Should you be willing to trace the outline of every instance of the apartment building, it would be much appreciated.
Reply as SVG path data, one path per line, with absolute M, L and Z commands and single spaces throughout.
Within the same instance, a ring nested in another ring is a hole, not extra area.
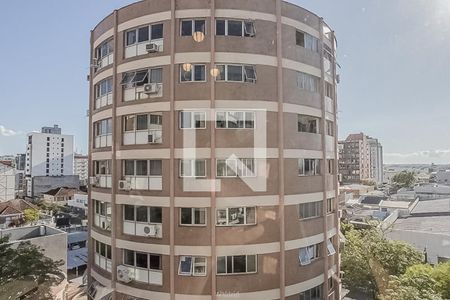
M 36 177 L 53 177 L 72 176 L 74 164 L 73 139 L 73 135 L 65 135 L 61 134 L 61 129 L 56 124 L 52 127 L 42 127 L 41 132 L 28 133 L 28 139 L 26 155 L 25 175 L 27 194 L 28 197 L 33 197 L 35 193 L 33 191 L 33 179 Z M 48 178 L 47 190 L 53 188 L 52 179 Z
M 16 195 L 16 170 L 12 167 L 8 165 L 1 162 L 0 163 L 0 203 L 15 199 Z
M 89 189 L 89 231 L 88 294 L 91 300 L 110 296 L 117 299 L 339 299 L 339 277 L 337 197 L 336 84 L 336 46 L 334 33 L 320 17 L 296 5 L 280 0 L 227 1 L 223 0 L 144 0 L 114 11 L 92 30 L 91 35 Z
M 88 155 L 76 154 L 74 156 L 74 175 L 79 175 L 80 185 L 87 185 L 88 177 L 88 164 L 89 166 Z
M 339 141 L 339 172 L 342 183 L 360 183 L 363 181 L 372 181 L 378 184 L 383 182 L 383 153 L 381 143 L 379 143 L 377 139 L 367 136 L 363 133 L 358 133 L 356 134 L 351 134 L 343 141 Z

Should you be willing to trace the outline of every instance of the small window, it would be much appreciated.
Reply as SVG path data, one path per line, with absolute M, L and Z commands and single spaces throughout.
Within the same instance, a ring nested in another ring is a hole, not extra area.
M 206 276 L 206 271 L 207 261 L 206 257 L 181 256 L 180 259 L 178 274 L 184 276 Z
M 146 26 L 138 29 L 138 40 L 139 44 L 141 42 L 148 41 L 149 39 L 149 28 L 150 27 Z
M 319 90 L 319 78 L 315 76 L 305 73 L 301 72 L 297 72 L 297 84 L 300 89 L 303 89 L 308 91 L 317 93 Z
M 182 20 L 181 23 L 181 28 L 180 30 L 181 36 L 192 36 L 194 32 L 201 32 L 205 34 L 206 32 L 206 21 L 204 20 Z
M 142 115 L 137 115 L 136 118 L 136 130 L 147 130 L 148 128 L 148 115 L 146 114 Z
M 320 160 L 318 159 L 299 159 L 298 163 L 299 167 L 299 176 L 311 176 L 320 175 Z
M 229 111 L 227 112 L 216 112 L 216 128 L 244 128 L 249 129 L 254 128 L 255 122 L 255 113 L 250 111 Z
M 217 274 L 230 274 L 251 273 L 257 273 L 257 259 L 256 255 L 239 255 L 235 256 L 217 256 Z
M 136 43 L 137 39 L 137 34 L 135 30 L 131 30 L 133 31 L 128 31 L 126 34 L 126 46 L 132 45 Z
M 327 252 L 329 256 L 333 255 L 337 252 L 336 251 L 333 245 L 332 240 L 333 239 L 328 239 L 327 242 Z
M 180 129 L 202 129 L 206 128 L 206 112 L 181 111 L 180 112 L 180 120 L 179 118 L 180 125 Z
M 254 23 L 254 21 L 245 21 L 244 24 L 244 35 L 247 37 L 254 37 L 256 35 L 256 31 Z
M 305 219 L 316 218 L 322 216 L 322 210 L 323 206 L 322 201 L 317 201 L 315 202 L 303 203 L 299 204 L 299 218 L 301 219 Z
M 206 160 L 194 160 L 190 159 L 192 160 L 180 160 L 180 177 L 206 177 Z
M 216 23 L 216 35 L 221 36 L 225 36 L 226 34 L 226 21 L 224 20 L 217 20 Z
M 158 39 L 162 39 L 163 37 L 163 24 L 156 24 L 151 26 L 151 39 L 153 40 Z
M 180 208 L 180 224 L 183 225 L 189 226 L 202 225 L 206 225 L 206 208 Z
M 328 198 L 327 201 L 327 213 L 331 213 L 334 212 L 334 198 Z
M 326 121 L 327 131 L 327 135 L 332 136 L 334 136 L 334 122 L 333 122 L 329 120 Z
M 320 249 L 319 244 L 315 244 L 315 245 L 308 246 L 303 248 L 300 248 L 299 253 L 299 260 L 301 265 L 306 266 L 304 265 L 309 265 L 312 261 L 320 257 Z
M 244 67 L 245 82 L 248 82 L 255 83 L 257 79 L 255 68 L 255 66 L 247 65 Z
M 184 66 L 180 64 L 180 82 L 190 82 L 197 81 L 202 82 L 206 81 L 206 66 L 204 65 L 193 65 L 185 64 Z
M 243 75 L 242 66 L 234 65 L 228 65 L 227 68 L 227 81 L 233 81 L 242 82 L 243 80 Z
M 256 207 L 235 207 L 233 208 L 225 208 L 216 210 L 216 222 L 217 226 L 228 226 L 251 225 L 256 225 Z
M 296 43 L 297 45 L 305 48 L 310 50 L 314 52 L 318 52 L 318 39 L 306 33 L 300 31 L 296 31 Z
M 227 35 L 230 36 L 242 36 L 243 34 L 243 23 L 242 21 L 228 20 L 228 30 Z
M 317 117 L 310 116 L 306 115 L 298 115 L 298 132 L 312 133 L 316 134 L 319 133 L 319 120 L 321 120 Z

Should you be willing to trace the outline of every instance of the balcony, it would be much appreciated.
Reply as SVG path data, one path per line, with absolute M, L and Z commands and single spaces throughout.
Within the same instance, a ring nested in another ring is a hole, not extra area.
M 126 132 L 123 133 L 123 145 L 147 144 L 161 144 L 162 142 L 162 130 L 158 130 L 150 129 L 149 130 L 145 130 Z
M 100 188 L 111 188 L 112 186 L 112 179 L 111 175 L 96 175 L 95 178 L 96 178 L 94 186 Z
M 151 223 L 137 222 L 124 220 L 123 225 L 123 233 L 125 234 L 137 236 L 143 236 L 153 238 L 162 238 L 162 224 L 158 223 Z
M 123 180 L 121 184 L 119 181 L 119 189 L 126 190 L 150 190 L 161 191 L 162 189 L 162 176 L 125 176 L 124 180 Z

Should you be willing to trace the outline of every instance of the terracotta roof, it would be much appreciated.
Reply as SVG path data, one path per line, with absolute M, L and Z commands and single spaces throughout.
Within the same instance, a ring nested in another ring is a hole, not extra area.
M 79 193 L 78 189 L 74 188 L 63 187 L 59 187 L 48 191 L 44 193 L 44 195 L 59 196 L 68 196 L 72 195 L 76 193 Z
M 0 203 L 0 215 L 16 214 L 20 214 L 21 213 L 26 209 L 33 209 L 38 210 L 40 209 L 36 206 L 22 199 L 13 199 L 15 200 L 11 200 L 4 202 Z

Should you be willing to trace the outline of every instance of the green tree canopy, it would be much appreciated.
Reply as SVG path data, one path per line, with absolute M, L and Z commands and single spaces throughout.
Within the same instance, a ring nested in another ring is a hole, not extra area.
M 351 227 L 346 226 L 345 236 L 346 242 L 342 255 L 342 263 L 341 268 L 344 273 L 343 282 L 344 286 L 351 290 L 360 290 L 370 294 L 374 295 L 387 289 L 390 276 L 400 276 L 411 266 L 422 263 L 423 259 L 423 254 L 417 251 L 411 246 L 401 242 L 386 239 L 381 231 L 375 228 L 362 230 L 357 230 Z
M 65 261 L 54 261 L 44 255 L 43 250 L 37 246 L 27 242 L 23 242 L 18 245 L 9 244 L 9 236 L 0 238 L 0 295 L 7 295 L 13 294 L 17 296 L 27 292 L 31 286 L 40 286 L 35 299 L 53 299 L 49 293 L 49 288 L 53 285 L 58 284 L 64 279 L 64 275 L 59 268 Z M 1 299 L 10 299 L 9 296 Z M 15 284 L 20 282 L 25 284 Z
M 28 208 L 30 209 L 26 209 L 23 211 L 24 215 L 24 219 L 26 223 L 29 223 L 34 222 L 39 220 L 39 218 L 40 212 L 35 209 Z
M 405 188 L 412 187 L 416 181 L 416 178 L 414 172 L 403 171 L 397 174 L 392 178 L 392 182 L 399 188 Z

